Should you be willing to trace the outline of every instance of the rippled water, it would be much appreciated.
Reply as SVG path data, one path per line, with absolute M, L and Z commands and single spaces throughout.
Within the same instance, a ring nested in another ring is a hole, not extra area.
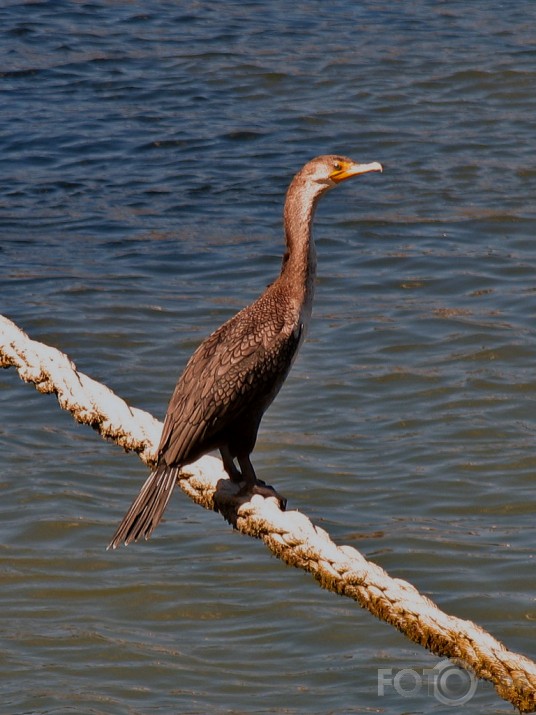
M 315 220 L 320 276 L 311 331 L 286 386 L 264 419 L 254 459 L 257 471 L 342 543 L 352 544 L 395 576 L 407 578 L 448 612 L 476 621 L 514 650 L 535 657 L 534 470 L 536 466 L 535 189 L 536 46 L 532 3 L 313 3 L 95 2 L 3 2 L 0 11 L 0 153 L 0 309 L 31 335 L 68 353 L 81 370 L 106 383 L 133 404 L 161 417 L 180 369 L 200 339 L 259 293 L 278 272 L 282 250 L 281 210 L 285 188 L 296 169 L 315 154 L 334 151 L 385 164 L 385 172 L 348 183 L 322 200 Z M 452 713 L 424 688 L 405 698 L 391 686 L 378 696 L 378 670 L 432 667 L 439 661 L 351 602 L 322 591 L 305 574 L 282 566 L 261 545 L 232 532 L 224 521 L 177 496 L 152 541 L 109 554 L 104 547 L 147 472 L 142 464 L 73 422 L 51 398 L 38 395 L 9 370 L 1 373 L 0 649 L 2 708 L 5 713 L 269 713 Z M 467 708 L 473 713 L 510 713 L 489 684 L 481 683 Z

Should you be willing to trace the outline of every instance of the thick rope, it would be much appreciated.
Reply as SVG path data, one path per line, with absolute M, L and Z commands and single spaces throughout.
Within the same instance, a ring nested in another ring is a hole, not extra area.
M 236 496 L 236 486 L 231 483 L 218 460 L 212 457 L 205 457 L 185 469 L 179 485 L 186 494 L 203 507 L 217 510 L 242 533 L 262 539 L 272 553 L 286 563 L 311 573 L 324 588 L 353 599 L 378 618 L 392 625 L 413 641 L 439 656 L 449 658 L 478 677 L 492 682 L 498 694 L 522 712 L 536 712 L 536 664 L 524 656 L 512 652 L 476 624 L 444 613 L 433 602 L 404 580 L 390 577 L 381 567 L 368 561 L 353 547 L 336 545 L 325 531 L 313 525 L 305 515 L 295 511 L 282 512 L 275 499 L 256 496 L 249 499 Z M 77 421 L 90 425 L 127 450 L 136 451 L 144 462 L 150 464 L 154 459 L 162 425 L 148 413 L 130 407 L 109 389 L 76 370 L 76 366 L 60 351 L 32 340 L 7 318 L 0 316 L 0 367 L 15 366 L 23 380 L 34 384 L 40 392 L 56 394 L 62 408 L 71 412 Z

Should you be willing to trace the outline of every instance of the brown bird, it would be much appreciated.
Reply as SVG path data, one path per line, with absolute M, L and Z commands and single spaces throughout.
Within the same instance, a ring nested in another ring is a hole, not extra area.
M 115 532 L 109 547 L 115 548 L 123 542 L 127 544 L 142 537 L 148 539 L 162 517 L 182 468 L 212 450 L 219 449 L 225 470 L 233 482 L 244 483 L 244 491 L 274 496 L 275 492 L 256 477 L 250 458 L 255 445 L 262 416 L 282 386 L 303 340 L 311 314 L 316 270 L 316 257 L 312 231 L 313 216 L 318 199 L 329 190 L 349 178 L 363 173 L 383 170 L 379 163 L 358 164 L 343 156 L 327 155 L 310 160 L 294 177 L 287 191 L 284 209 L 286 251 L 279 276 L 256 301 L 242 310 L 205 339 L 193 354 L 177 384 L 168 406 L 158 452 L 157 464 Z

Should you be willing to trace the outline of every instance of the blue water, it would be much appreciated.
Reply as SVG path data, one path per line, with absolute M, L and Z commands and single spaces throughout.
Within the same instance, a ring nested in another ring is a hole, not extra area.
M 3 2 L 0 8 L 0 310 L 35 338 L 67 352 L 79 368 L 136 405 L 162 418 L 177 376 L 200 339 L 261 292 L 278 273 L 283 250 L 281 216 L 284 193 L 295 170 L 318 153 L 335 152 L 385 164 L 384 174 L 359 177 L 321 200 L 315 226 L 320 267 L 310 335 L 281 394 L 265 416 L 254 455 L 256 471 L 341 543 L 352 544 L 395 576 L 409 580 L 448 612 L 478 623 L 513 650 L 535 658 L 534 471 L 536 467 L 535 192 L 536 47 L 533 3 L 354 3 L 94 2 Z M 361 713 L 452 713 L 424 686 L 414 694 L 378 690 L 379 671 L 431 668 L 440 661 L 349 601 L 320 590 L 309 577 L 272 559 L 262 544 L 233 533 L 224 520 L 177 495 L 151 541 L 111 553 L 104 548 L 147 472 L 140 461 L 103 441 L 7 370 L 0 375 L 2 473 L 0 513 L 0 690 L 3 713 L 14 714 L 292 713 L 301 715 Z M 466 710 L 487 715 L 512 712 L 488 683 L 480 683 Z

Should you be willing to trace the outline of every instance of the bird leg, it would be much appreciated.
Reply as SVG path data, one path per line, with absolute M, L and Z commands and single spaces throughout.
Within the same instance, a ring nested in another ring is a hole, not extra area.
M 233 483 L 240 483 L 244 481 L 244 477 L 240 471 L 236 466 L 232 455 L 228 447 L 224 446 L 220 448 L 220 452 L 222 459 L 224 468 L 228 475 L 230 479 Z
M 242 481 L 247 482 L 245 483 L 251 485 L 258 484 L 264 487 L 265 483 L 257 478 L 252 464 L 250 459 L 248 455 L 244 455 L 240 456 L 237 456 L 238 464 L 239 462 L 242 477 Z
M 281 510 L 285 510 L 287 502 L 286 498 L 280 495 L 274 488 L 257 478 L 252 464 L 249 455 L 241 455 L 236 457 L 240 466 L 240 471 L 236 466 L 232 455 L 228 447 L 225 446 L 220 448 L 224 468 L 233 483 L 244 483 L 244 486 L 239 490 L 238 495 L 243 496 L 250 496 L 254 494 L 258 494 L 266 498 L 270 497 L 274 497 L 278 500 Z

